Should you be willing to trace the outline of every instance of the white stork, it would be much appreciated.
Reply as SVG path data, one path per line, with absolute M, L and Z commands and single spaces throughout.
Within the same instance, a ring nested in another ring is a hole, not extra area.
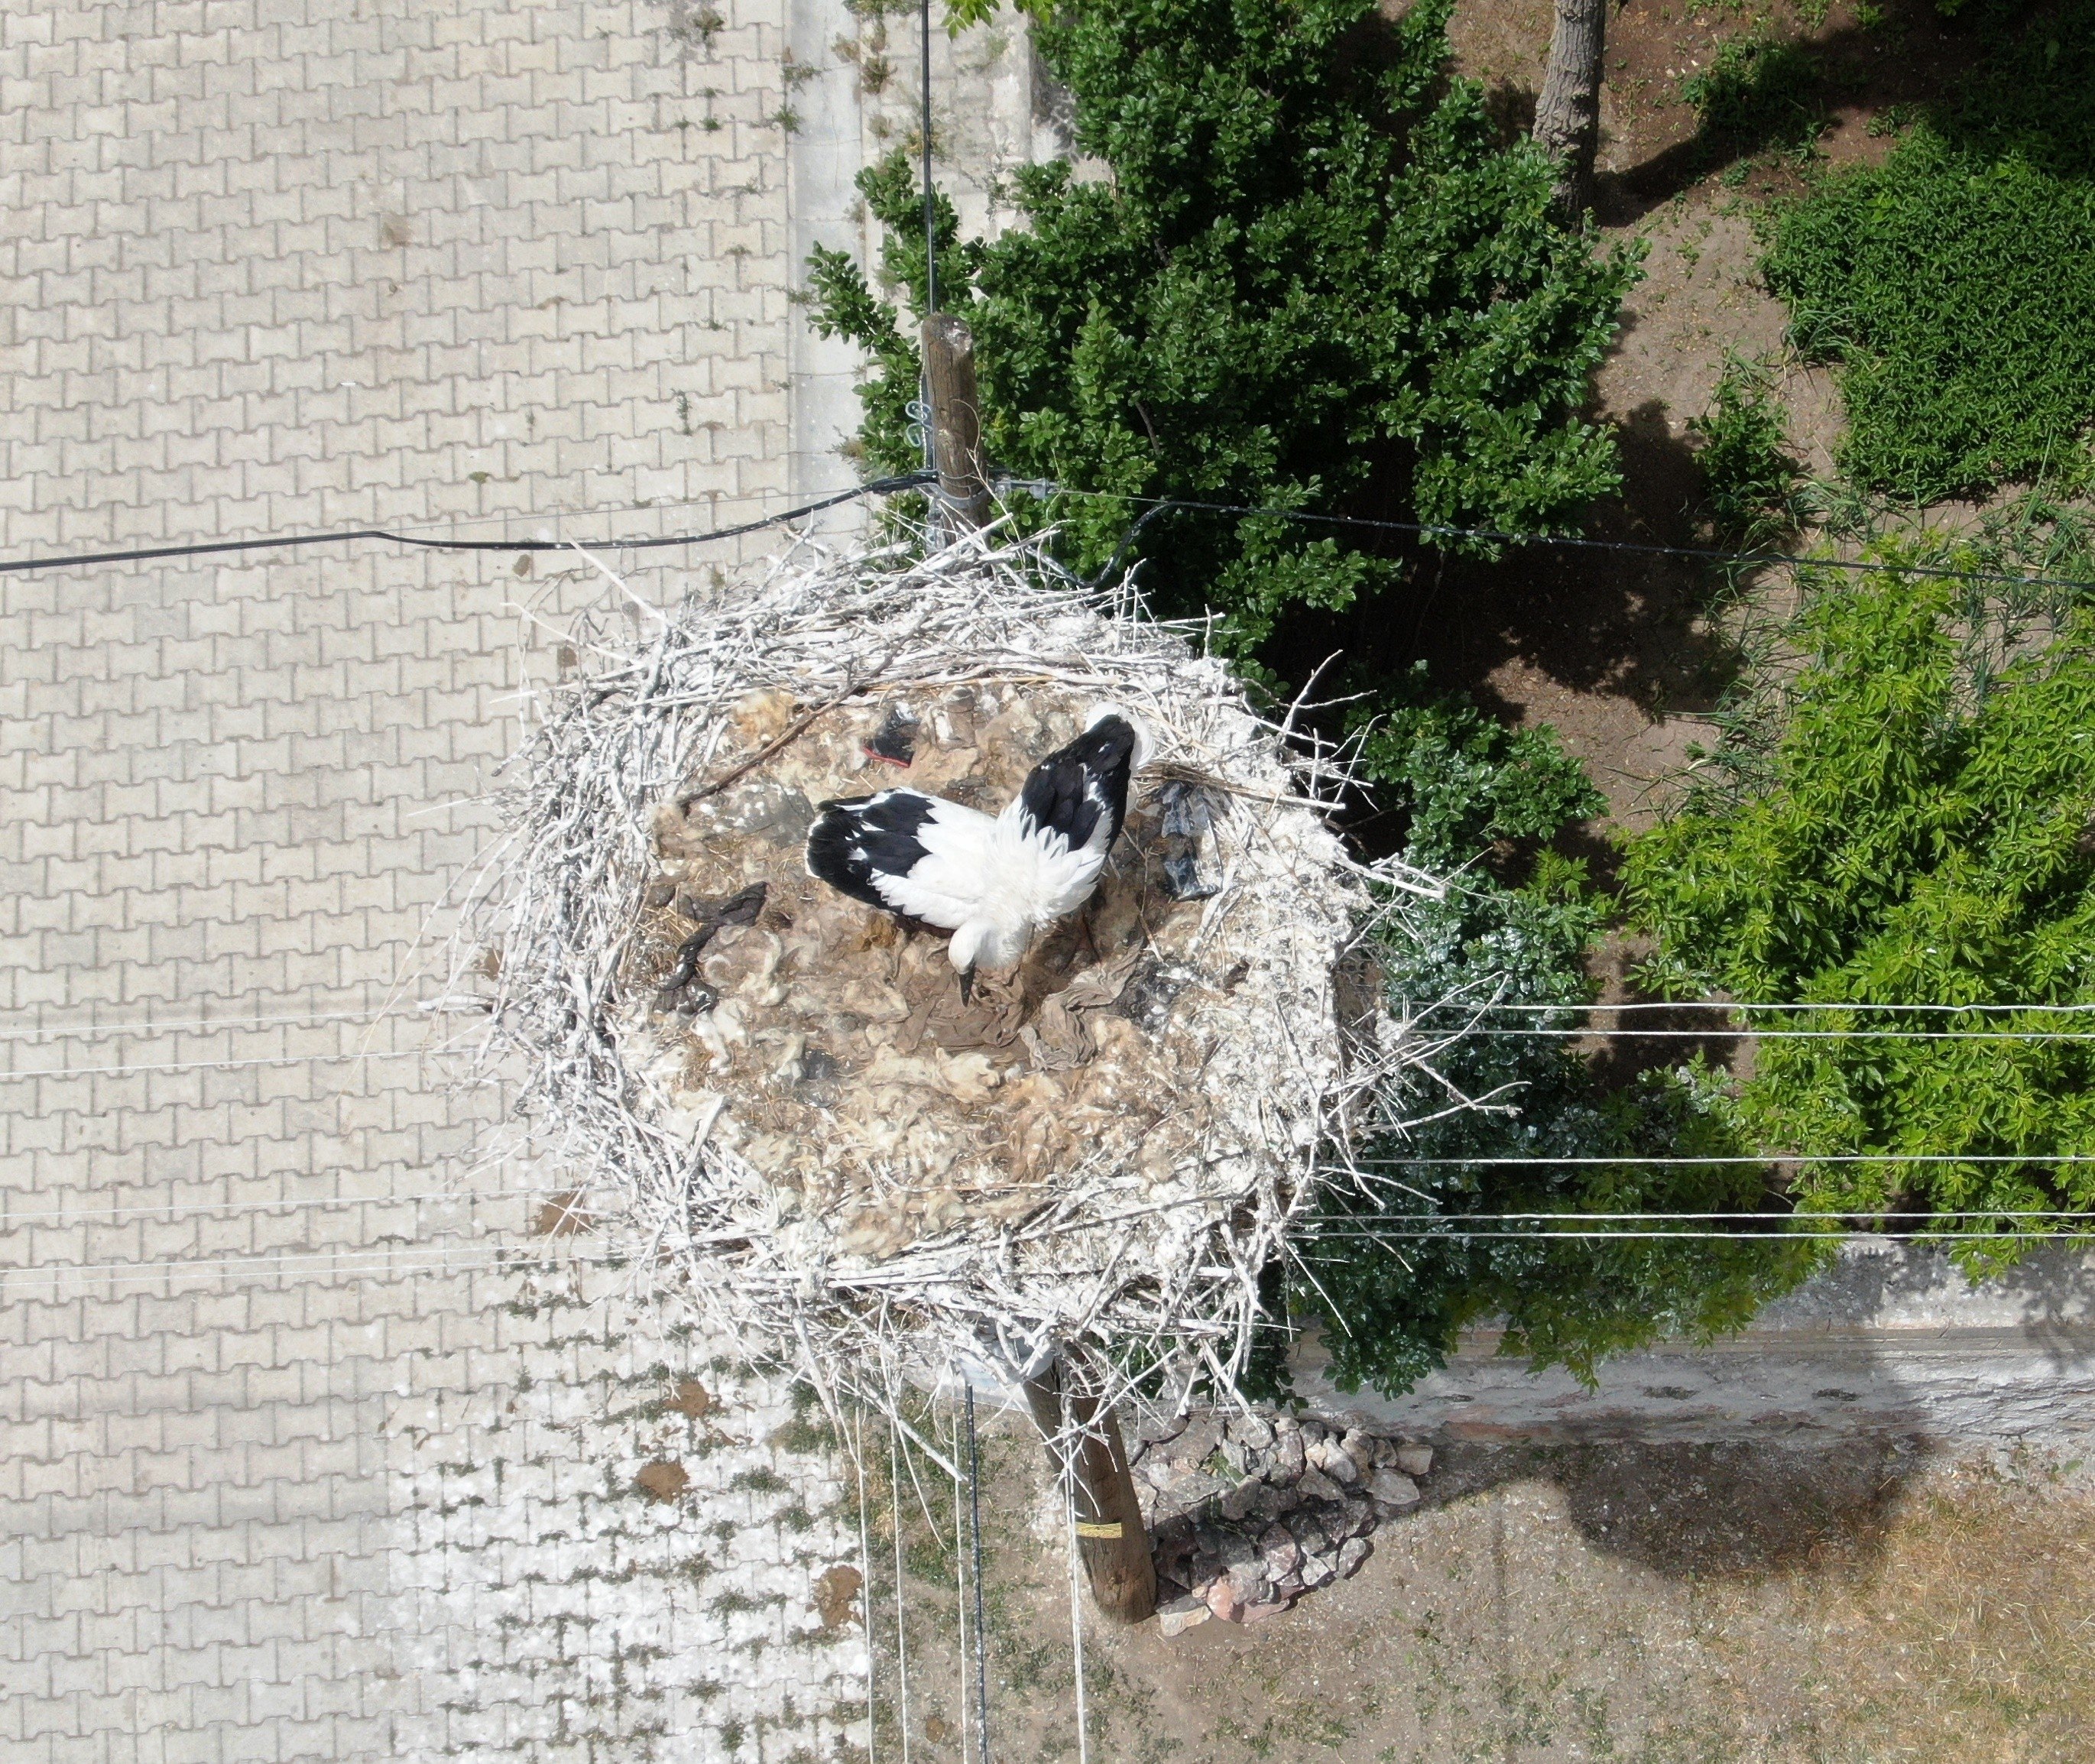
M 997 816 L 905 787 L 824 803 L 807 838 L 806 863 L 808 873 L 869 905 L 951 931 L 948 954 L 966 999 L 978 965 L 999 969 L 1017 963 L 1042 928 L 1082 906 L 1095 889 L 1110 847 L 1124 822 L 1130 774 L 1145 761 L 1148 744 L 1138 725 L 1126 714 L 1109 707 L 1095 712 L 1082 734 L 1036 764 L 1014 799 Z

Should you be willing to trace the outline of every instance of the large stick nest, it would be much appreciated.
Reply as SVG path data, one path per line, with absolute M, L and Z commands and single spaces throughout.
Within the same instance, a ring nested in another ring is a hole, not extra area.
M 1030 1363 L 1054 1344 L 1084 1339 L 1235 1381 L 1258 1314 L 1258 1277 L 1327 1169 L 1344 1165 L 1412 1050 L 1383 1013 L 1364 931 L 1427 879 L 1355 865 L 1326 821 L 1344 760 L 1262 720 L 1222 664 L 1126 607 L 1039 583 L 1028 553 L 976 538 L 919 558 L 897 549 L 836 559 L 805 549 L 773 565 L 761 584 L 660 615 L 638 643 L 578 633 L 595 665 L 547 695 L 505 804 L 509 825 L 478 934 L 497 947 L 491 1051 L 521 1056 L 524 1109 L 553 1152 L 579 1166 L 590 1215 L 622 1219 L 638 1244 L 638 1278 L 687 1292 L 723 1326 L 796 1344 L 812 1371 L 872 1392 L 959 1356 Z M 802 842 L 819 803 L 901 782 L 994 811 L 1103 702 L 1133 712 L 1156 741 L 1105 879 L 1088 905 L 1041 938 L 1015 974 L 984 977 L 964 1004 L 941 935 L 904 926 L 807 876 Z

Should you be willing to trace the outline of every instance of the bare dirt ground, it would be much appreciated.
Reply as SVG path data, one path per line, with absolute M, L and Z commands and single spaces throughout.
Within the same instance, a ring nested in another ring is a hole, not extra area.
M 1813 472 L 1829 474 L 1843 416 L 1830 376 L 1785 357 L 1785 311 L 1758 282 L 1753 219 L 1766 202 L 1800 188 L 1795 163 L 1779 152 L 1701 139 L 1682 83 L 1709 64 L 1723 38 L 1771 34 L 1805 42 L 1819 78 L 1813 96 L 1828 120 L 1816 149 L 1836 166 L 1882 157 L 1901 107 L 1938 91 L 1958 66 L 1958 47 L 1925 0 L 1901 0 L 1866 29 L 1848 0 L 1810 25 L 1796 5 L 1730 0 L 1632 0 L 1610 15 L 1597 218 L 1605 240 L 1645 250 L 1644 279 L 1627 300 L 1621 337 L 1596 382 L 1593 413 L 1618 429 L 1624 486 L 1596 514 L 1595 536 L 1666 546 L 1708 542 L 1695 520 L 1701 486 L 1689 421 L 1705 413 L 1727 355 L 1775 363 L 1793 443 Z M 1731 644 L 1707 615 L 1709 576 L 1692 561 L 1535 548 L 1495 567 L 1451 564 L 1421 595 L 1418 643 L 1438 678 L 1518 721 L 1552 724 L 1609 799 L 1609 826 L 1631 830 L 1648 824 L 1670 797 L 1736 663 Z M 1463 0 L 1450 28 L 1460 71 L 1483 81 L 1508 128 L 1526 126 L 1544 73 L 1552 14 L 1548 0 Z M 1779 613 L 1783 583 L 1762 584 Z
M 1618 1759 L 1643 1764 L 1870 1764 L 1907 1757 L 2071 1764 L 2095 1752 L 2095 1496 L 2072 1470 L 2030 1460 L 1957 1463 L 1931 1460 L 1910 1441 L 1855 1440 L 1813 1452 L 1748 1446 L 1527 1448 L 1461 1444 L 1444 1449 L 1420 1510 L 1377 1531 L 1375 1553 L 1357 1575 L 1260 1626 L 1208 1623 L 1169 1640 L 1152 1624 L 1114 1632 L 1087 1611 L 1086 1687 L 1091 1758 L 1220 1764 L 1274 1758 L 1424 1764 Z M 1013 1435 L 987 1439 L 991 1754 L 1030 1761 L 1078 1755 L 1067 1557 L 1045 1505 L 1035 1450 Z M 933 1762 L 960 1757 L 962 1640 L 953 1596 L 951 1504 L 932 1492 L 944 1541 L 934 1540 L 904 1477 L 911 1754 Z M 901 1710 L 886 1511 L 875 1512 L 873 1596 L 881 1751 L 900 1756 Z

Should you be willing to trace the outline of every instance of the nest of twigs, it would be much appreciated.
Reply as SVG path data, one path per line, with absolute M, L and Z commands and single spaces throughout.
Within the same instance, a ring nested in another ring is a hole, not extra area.
M 491 1050 L 523 1062 L 522 1107 L 549 1150 L 575 1165 L 590 1217 L 623 1221 L 650 1289 L 685 1295 L 725 1328 L 788 1344 L 816 1376 L 884 1399 L 899 1379 L 967 1359 L 1028 1365 L 1057 1344 L 1090 1341 L 1125 1365 L 1175 1363 L 1229 1387 L 1241 1370 L 1259 1311 L 1259 1277 L 1328 1169 L 1345 1165 L 1413 1052 L 1382 1011 L 1365 931 L 1429 880 L 1355 864 L 1326 823 L 1345 760 L 1263 719 L 1222 664 L 1130 607 L 1043 582 L 1032 552 L 976 537 L 922 556 L 897 547 L 838 558 L 803 547 L 750 587 L 686 603 L 633 643 L 579 633 L 593 667 L 547 694 L 505 803 L 509 824 L 477 931 L 494 946 Z M 1020 967 L 963 997 L 939 935 L 901 925 L 806 875 L 802 841 L 820 802 L 900 782 L 995 811 L 1036 761 L 1108 700 L 1140 717 L 1156 742 L 1106 878 L 1091 902 L 1040 939 Z

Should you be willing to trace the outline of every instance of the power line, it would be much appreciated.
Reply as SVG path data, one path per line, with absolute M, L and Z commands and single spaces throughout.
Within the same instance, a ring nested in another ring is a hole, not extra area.
M 1701 1000 L 1598 1002 L 1553 1004 L 1497 1001 L 1470 1004 L 1443 1000 L 1423 1007 L 1423 1011 L 1448 1011 L 1474 1015 L 1487 1013 L 1651 1012 L 1691 1009 L 1776 1013 L 1825 1013 L 1869 1011 L 1920 1013 L 2062 1013 L 2095 1012 L 2095 1004 L 1930 1003 L 1792 1002 L 1775 1004 L 1714 1000 Z
M 1545 534 L 1522 534 L 1496 529 L 1329 514 L 1270 506 L 1230 504 L 1174 498 L 1152 498 L 1074 489 L 1046 481 L 1008 481 L 1001 487 L 1045 499 L 1058 495 L 1149 506 L 1147 512 L 1138 519 L 1101 577 L 1110 573 L 1149 520 L 1174 509 L 1245 516 L 1279 518 L 1309 524 L 1400 532 L 1429 539 L 1459 538 L 1497 544 L 1560 547 L 1581 550 L 1683 558 L 1760 567 L 1781 566 L 1906 574 L 2001 584 L 2095 590 L 2095 581 L 1984 571 L 1942 566 L 1800 555 L 1775 551 L 1744 551 Z
M 694 534 L 585 540 L 476 540 L 430 538 L 384 528 L 363 528 L 331 534 L 285 535 L 0 561 L 0 573 L 306 547 L 374 540 L 423 550 L 456 552 L 543 552 L 581 547 L 628 551 L 695 545 L 741 537 L 805 517 L 863 497 L 894 494 L 930 482 L 933 474 L 920 471 L 877 480 L 785 512 L 737 525 Z
M 1355 1160 L 1355 1163 L 1365 1168 L 1435 1166 L 1444 1167 L 1682 1166 L 1801 1162 L 1832 1164 L 2012 1164 L 2036 1163 L 2074 1165 L 2095 1162 L 2095 1153 L 1923 1153 L 1919 1152 L 1818 1153 L 1771 1152 L 1756 1154 L 1505 1156 L 1393 1157 Z M 1344 1174 L 1345 1166 L 1335 1166 L 1331 1174 Z
M 305 1198 L 282 1197 L 256 1201 L 147 1204 L 102 1209 L 12 1211 L 0 1200 L 0 1230 L 35 1222 L 70 1224 L 155 1217 L 172 1217 L 207 1214 L 216 1217 L 231 1217 L 279 1210 L 321 1210 L 368 1204 L 446 1204 L 533 1196 L 559 1191 L 551 1183 L 528 1188 L 478 1191 L 435 1191 L 403 1195 L 355 1195 Z
M 1827 1030 L 1760 1030 L 1744 1026 L 1717 1026 L 1705 1029 L 1650 1028 L 1620 1026 L 1588 1028 L 1470 1028 L 1461 1032 L 1463 1035 L 1491 1038 L 1544 1038 L 1581 1039 L 1607 1038 L 1710 1039 L 1714 1038 L 1749 1038 L 1759 1040 L 1823 1039 L 1856 1040 L 2055 1041 L 2095 1041 L 2095 1030 L 2021 1030 L 1979 1029 L 1942 1030 L 1885 1029 Z
M 80 1281 L 97 1285 L 132 1285 L 168 1279 L 210 1278 L 246 1270 L 284 1278 L 317 1275 L 366 1278 L 403 1272 L 507 1273 L 573 1263 L 601 1265 L 625 1262 L 631 1257 L 616 1252 L 530 1255 L 500 1244 L 491 1244 L 494 1258 L 462 1261 L 447 1252 L 416 1257 L 385 1248 L 296 1251 L 204 1261 L 176 1260 L 102 1264 L 59 1264 L 0 1268 L 0 1291 Z M 472 1250 L 473 1245 L 460 1244 L 456 1249 Z M 295 1265 L 327 1263 L 313 1268 Z

